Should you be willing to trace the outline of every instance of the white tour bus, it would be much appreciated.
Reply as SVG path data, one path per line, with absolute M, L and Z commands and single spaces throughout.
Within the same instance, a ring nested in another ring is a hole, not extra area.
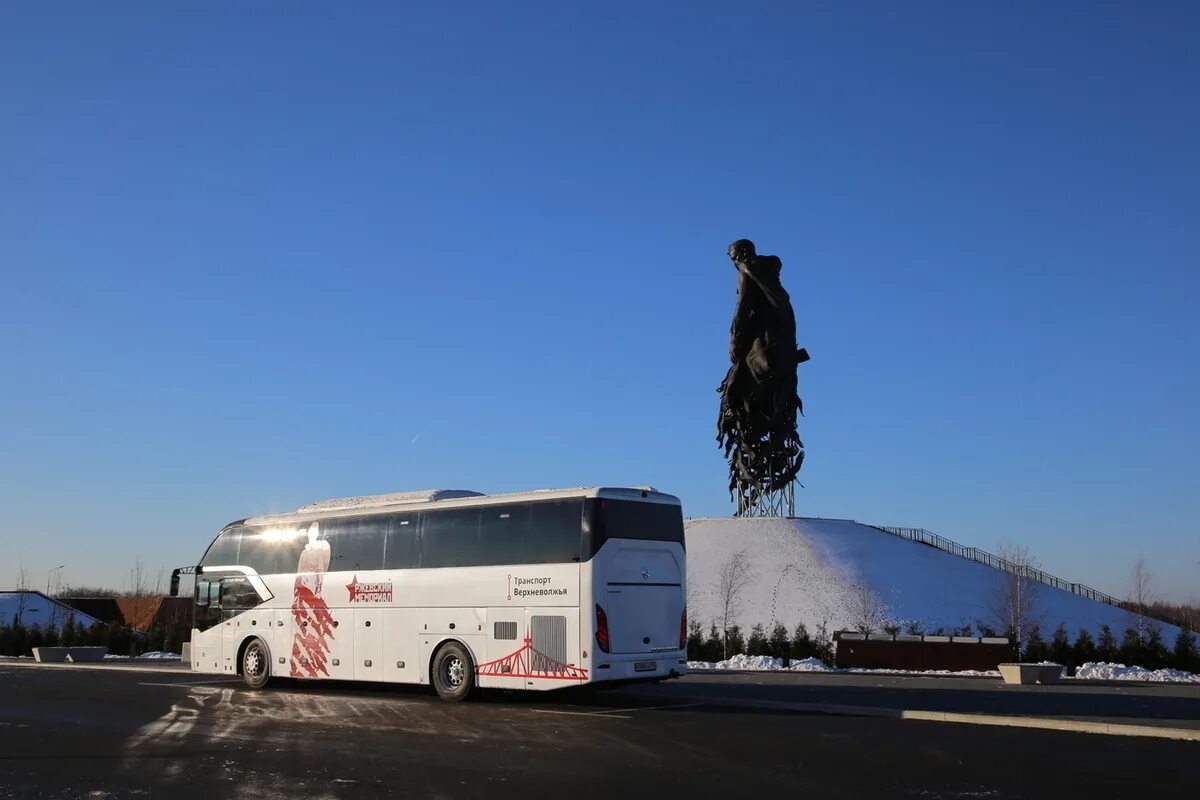
M 565 489 L 490 496 L 463 490 L 440 490 L 321 501 L 287 514 L 256 517 L 228 525 L 214 540 L 195 570 L 195 610 L 190 646 L 191 668 L 198 672 L 242 675 L 249 686 L 260 689 L 272 677 L 431 684 L 445 700 L 463 700 L 475 687 L 542 690 L 603 681 L 674 678 L 686 672 L 686 576 L 683 520 L 678 499 L 647 487 Z

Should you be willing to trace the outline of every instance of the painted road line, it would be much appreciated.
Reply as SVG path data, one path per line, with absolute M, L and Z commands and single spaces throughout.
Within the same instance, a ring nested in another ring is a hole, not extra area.
M 1086 720 L 1066 718 L 991 714 L 968 712 L 949 712 L 864 706 L 789 702 L 783 701 L 751 700 L 723 697 L 705 698 L 686 698 L 713 705 L 770 710 L 790 711 L 796 713 L 841 716 L 849 716 L 952 723 L 1111 735 L 1159 738 L 1187 741 L 1200 741 L 1200 729 L 1176 727 L 1143 725 L 1102 720 Z
M 546 709 L 530 709 L 534 713 L 584 716 L 601 718 L 632 719 L 626 715 L 630 712 L 698 707 L 706 704 L 702 702 L 691 702 L 657 706 L 622 708 L 583 712 Z
M 137 685 L 142 686 L 165 687 L 177 687 L 188 688 L 198 686 L 204 686 L 225 683 L 243 683 L 242 679 L 218 679 L 218 680 L 169 683 L 139 682 Z
M 684 703 L 644 707 L 633 707 L 594 712 L 597 715 L 606 715 L 629 712 L 688 708 L 705 705 L 705 703 L 699 702 Z
M 1076 732 L 1109 735 L 1147 737 L 1200 742 L 1200 729 L 1163 726 L 1143 725 L 1095 720 L 1089 720 L 952 712 L 937 712 L 918 710 L 905 710 L 900 713 L 902 719 L 1007 727 Z
M 579 712 L 544 709 L 531 709 L 532 713 L 563 715 L 582 716 L 595 718 L 616 719 L 632 719 L 632 717 L 626 716 L 621 716 L 613 713 L 593 712 Z

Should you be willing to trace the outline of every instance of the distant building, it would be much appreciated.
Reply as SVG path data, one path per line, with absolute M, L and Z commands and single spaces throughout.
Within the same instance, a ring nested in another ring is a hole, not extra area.
M 63 598 L 62 602 L 107 624 L 113 622 L 141 631 L 147 631 L 156 626 L 192 622 L 192 597 L 180 597 L 140 596 L 142 597 L 93 598 L 81 597 Z
M 115 601 L 120 610 L 124 624 L 136 630 L 147 631 L 156 626 L 192 622 L 192 597 L 169 597 L 151 596 L 149 597 L 132 597 L 116 598 Z
M 6 627 L 18 620 L 26 628 L 37 626 L 44 630 L 52 629 L 60 630 L 67 621 L 73 619 L 76 624 L 85 627 L 104 623 L 100 619 L 37 591 L 21 590 L 0 591 L 0 626 Z
M 59 601 L 106 624 L 116 623 L 124 625 L 124 619 L 116 598 L 108 597 L 62 597 Z

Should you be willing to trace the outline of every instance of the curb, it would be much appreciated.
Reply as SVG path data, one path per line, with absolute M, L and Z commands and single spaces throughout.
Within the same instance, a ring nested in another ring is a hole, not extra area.
M 32 669 L 61 669 L 91 671 L 102 670 L 122 672 L 153 672 L 175 674 L 193 674 L 190 669 L 178 667 L 169 667 L 156 664 L 123 662 L 119 664 L 106 664 L 102 662 L 92 663 L 40 663 L 33 661 L 1 660 L 0 669 L 9 666 Z
M 728 698 L 682 697 L 678 699 L 709 705 L 720 705 L 818 715 L 863 717 L 965 724 L 999 727 L 1010 727 L 1107 735 L 1143 737 L 1200 742 L 1200 729 L 1049 717 L 1026 716 L 888 708 L 882 707 L 757 700 L 743 700 Z

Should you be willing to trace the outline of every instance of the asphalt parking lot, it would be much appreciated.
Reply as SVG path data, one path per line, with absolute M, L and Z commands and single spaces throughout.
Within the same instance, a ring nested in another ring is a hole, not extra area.
M 374 685 L 281 683 L 263 692 L 248 692 L 239 681 L 174 670 L 40 668 L 0 664 L 0 798 L 233 797 L 275 798 L 434 797 L 636 797 L 663 793 L 699 797 L 783 796 L 862 797 L 870 793 L 888 797 L 1194 797 L 1200 790 L 1200 742 L 800 712 L 807 703 L 976 708 L 988 702 L 1008 714 L 1034 709 L 1069 719 L 1095 715 L 1096 708 L 1153 724 L 1188 726 L 1200 718 L 1200 689 L 1193 687 L 1037 687 L 1006 692 L 994 682 L 856 676 L 698 675 L 660 685 L 542 694 L 492 694 L 472 703 L 445 704 L 422 688 Z

